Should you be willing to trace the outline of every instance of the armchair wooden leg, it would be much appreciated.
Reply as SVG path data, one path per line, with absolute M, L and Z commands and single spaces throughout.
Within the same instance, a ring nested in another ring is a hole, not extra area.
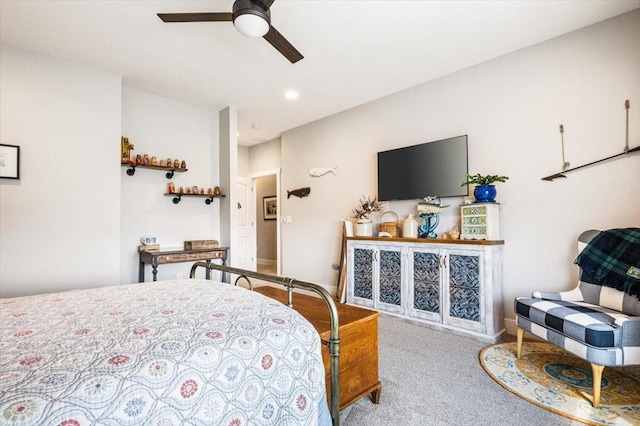
M 518 327 L 517 330 L 517 359 L 521 359 L 522 349 L 523 339 L 525 331 L 524 329 Z
M 597 409 L 600 405 L 601 383 L 602 373 L 604 369 L 604 366 L 598 365 L 592 363 L 593 387 L 593 407 Z

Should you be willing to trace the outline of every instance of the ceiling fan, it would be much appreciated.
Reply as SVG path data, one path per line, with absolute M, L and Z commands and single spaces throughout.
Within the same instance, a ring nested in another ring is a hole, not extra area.
M 225 12 L 217 13 L 157 13 L 158 17 L 166 23 L 185 22 L 222 22 L 231 21 L 239 32 L 248 37 L 262 37 L 266 40 L 293 64 L 304 58 L 301 53 L 296 49 L 271 25 L 270 18 L 270 7 L 275 0 L 236 0 L 233 5 L 233 9 L 232 13 Z

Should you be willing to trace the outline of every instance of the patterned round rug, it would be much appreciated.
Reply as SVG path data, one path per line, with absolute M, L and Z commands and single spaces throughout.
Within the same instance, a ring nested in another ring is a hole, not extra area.
M 486 372 L 503 387 L 522 398 L 541 407 L 566 417 L 593 425 L 640 425 L 640 366 L 618 368 L 606 367 L 603 372 L 601 394 L 601 401 L 599 409 L 594 409 L 590 403 L 593 395 L 591 365 L 551 344 L 542 342 L 524 342 L 521 360 L 516 359 L 516 342 L 492 345 L 483 349 L 480 354 L 480 361 Z

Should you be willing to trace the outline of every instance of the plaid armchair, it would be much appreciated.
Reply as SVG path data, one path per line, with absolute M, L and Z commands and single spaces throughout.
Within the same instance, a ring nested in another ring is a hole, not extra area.
M 605 366 L 623 366 L 640 364 L 640 295 L 636 293 L 631 294 L 602 284 L 602 279 L 596 278 L 597 274 L 581 268 L 578 286 L 572 290 L 554 293 L 546 292 L 534 292 L 532 297 L 518 297 L 515 301 L 517 332 L 517 358 L 521 358 L 524 332 L 527 331 L 538 337 L 550 342 L 591 363 L 593 375 L 593 408 L 599 408 L 602 372 Z M 628 255 L 625 259 L 633 265 L 629 267 L 630 276 L 625 287 L 640 285 L 635 276 L 640 260 L 640 248 L 632 246 L 627 248 Z M 600 231 L 589 230 L 581 234 L 578 240 L 578 248 L 579 254 L 595 237 L 601 235 Z M 633 234 L 635 239 L 640 231 L 636 229 Z

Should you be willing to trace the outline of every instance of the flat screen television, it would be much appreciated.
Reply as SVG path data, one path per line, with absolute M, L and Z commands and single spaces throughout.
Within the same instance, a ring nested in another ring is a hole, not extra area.
M 428 196 L 439 197 L 455 197 L 468 195 L 468 186 L 461 187 L 460 183 L 464 181 L 468 168 L 467 135 L 450 138 L 382 152 L 378 152 L 378 199 L 382 201 L 421 199 Z

